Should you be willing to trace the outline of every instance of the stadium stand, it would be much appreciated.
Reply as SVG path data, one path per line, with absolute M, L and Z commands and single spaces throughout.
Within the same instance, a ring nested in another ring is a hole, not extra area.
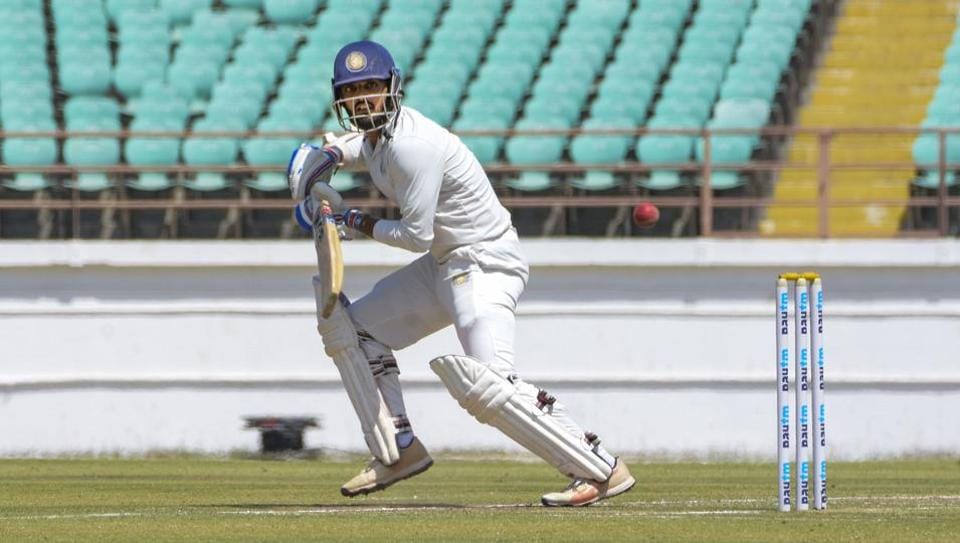
M 919 126 L 935 89 L 945 49 L 956 26 L 957 2 L 945 1 L 903 2 L 879 2 L 875 0 L 851 0 L 844 3 L 830 47 L 816 75 L 817 83 L 799 118 L 799 125 L 805 127 L 886 125 L 891 126 Z M 906 203 L 914 171 L 901 166 L 858 170 L 836 169 L 831 172 L 831 197 L 837 199 L 886 198 Z M 829 151 L 834 162 L 910 163 L 915 134 L 902 134 L 867 136 L 856 134 L 839 135 L 831 141 Z M 843 235 L 892 236 L 900 229 L 905 207 L 870 206 L 837 206 L 829 211 L 830 232 Z M 779 235 L 817 235 L 817 210 L 813 207 L 788 207 L 774 204 L 770 208 L 762 232 Z M 817 186 L 815 170 L 792 168 L 782 172 L 774 194 L 774 200 L 803 199 L 814 200 Z M 790 162 L 816 163 L 819 158 L 817 143 L 812 137 L 797 137 L 789 150 Z
M 509 131 L 505 135 L 465 134 L 463 140 L 487 167 L 497 192 L 512 197 L 610 195 L 693 196 L 700 190 L 705 145 L 698 133 L 701 129 L 759 129 L 770 122 L 788 122 L 799 97 L 809 58 L 832 0 L 300 0 L 11 0 L 0 7 L 3 26 L 18 46 L 0 47 L 0 118 L 4 130 L 69 131 L 68 137 L 3 138 L 3 159 L 8 166 L 66 166 L 56 174 L 19 171 L 2 179 L 4 198 L 160 199 L 175 202 L 169 209 L 135 209 L 115 214 L 107 204 L 97 217 L 76 217 L 41 211 L 26 222 L 5 211 L 0 216 L 0 235 L 102 237 L 272 237 L 293 235 L 287 210 L 263 210 L 176 208 L 177 201 L 211 199 L 220 202 L 288 198 L 282 170 L 294 145 L 311 134 L 342 130 L 330 110 L 329 66 L 341 44 L 366 37 L 386 44 L 405 74 L 405 102 L 455 131 Z M 774 156 L 780 149 L 752 132 L 711 138 L 711 189 L 720 197 L 768 190 L 769 177 L 742 168 L 752 159 Z M 607 236 L 632 233 L 627 207 L 535 208 L 520 206 L 512 210 L 525 235 L 572 234 Z M 663 210 L 662 228 L 643 235 L 693 235 L 699 227 L 692 206 Z M 365 173 L 340 172 L 332 183 L 349 196 L 377 196 Z M 738 213 L 716 223 L 732 229 L 752 227 L 754 218 Z M 688 129 L 687 133 L 635 135 L 637 129 Z M 653 169 L 637 175 L 628 166 L 639 163 Z

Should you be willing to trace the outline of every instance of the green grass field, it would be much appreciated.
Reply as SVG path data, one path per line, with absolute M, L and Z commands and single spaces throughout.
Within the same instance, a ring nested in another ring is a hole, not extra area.
M 539 506 L 540 493 L 562 487 L 566 482 L 543 464 L 502 460 L 487 460 L 439 455 L 433 469 L 383 492 L 351 500 L 338 495 L 339 484 L 361 467 L 361 461 L 219 459 L 190 457 L 125 459 L 0 460 L 0 541 L 282 541 L 328 540 L 333 541 L 725 541 L 734 542 L 957 541 L 960 533 L 960 462 L 956 458 L 830 464 L 830 506 L 826 512 L 776 513 L 773 463 L 631 463 L 638 485 L 623 496 L 583 509 L 550 509 Z

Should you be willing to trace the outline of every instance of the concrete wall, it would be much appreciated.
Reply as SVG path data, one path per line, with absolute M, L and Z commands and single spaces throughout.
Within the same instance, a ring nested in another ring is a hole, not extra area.
M 953 241 L 744 241 L 524 240 L 534 270 L 518 316 L 517 359 L 521 375 L 561 398 L 585 427 L 599 433 L 611 450 L 652 454 L 773 458 L 775 439 L 773 280 L 780 270 L 816 269 L 825 276 L 829 436 L 833 458 L 858 458 L 960 450 L 960 361 L 960 243 Z M 314 259 L 309 242 L 99 242 L 3 243 L 0 249 L 0 455 L 119 452 L 178 449 L 212 452 L 257 448 L 257 433 L 242 429 L 242 416 L 273 414 L 322 416 L 324 428 L 307 433 L 308 446 L 361 450 L 356 420 L 315 332 L 310 278 Z M 449 397 L 425 363 L 435 355 L 461 351 L 450 329 L 399 353 L 410 418 L 429 448 L 516 448 L 494 430 L 474 422 Z M 345 246 L 348 295 L 361 296 L 377 279 L 414 256 L 365 241 Z

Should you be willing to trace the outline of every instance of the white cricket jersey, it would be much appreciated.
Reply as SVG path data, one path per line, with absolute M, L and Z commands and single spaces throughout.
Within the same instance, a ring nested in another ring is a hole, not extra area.
M 496 240 L 511 230 L 511 215 L 499 202 L 483 169 L 475 157 L 458 137 L 412 108 L 403 105 L 389 137 L 381 137 L 374 149 L 365 138 L 356 138 L 343 145 L 343 163 L 347 165 L 363 160 L 376 186 L 388 200 L 399 207 L 401 220 L 379 220 L 374 227 L 374 239 L 383 243 L 416 252 L 430 251 L 440 263 L 454 249 L 484 241 Z

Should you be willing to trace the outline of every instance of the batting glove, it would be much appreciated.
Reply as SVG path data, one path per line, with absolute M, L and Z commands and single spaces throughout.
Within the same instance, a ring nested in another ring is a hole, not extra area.
M 292 196 L 299 201 L 307 198 L 313 185 L 318 182 L 329 182 L 343 156 L 336 147 L 320 147 L 304 143 L 294 151 L 288 164 L 287 173 L 288 181 Z
M 354 230 L 360 230 L 360 226 L 366 216 L 359 209 L 351 208 L 344 212 L 340 217 L 342 224 Z

